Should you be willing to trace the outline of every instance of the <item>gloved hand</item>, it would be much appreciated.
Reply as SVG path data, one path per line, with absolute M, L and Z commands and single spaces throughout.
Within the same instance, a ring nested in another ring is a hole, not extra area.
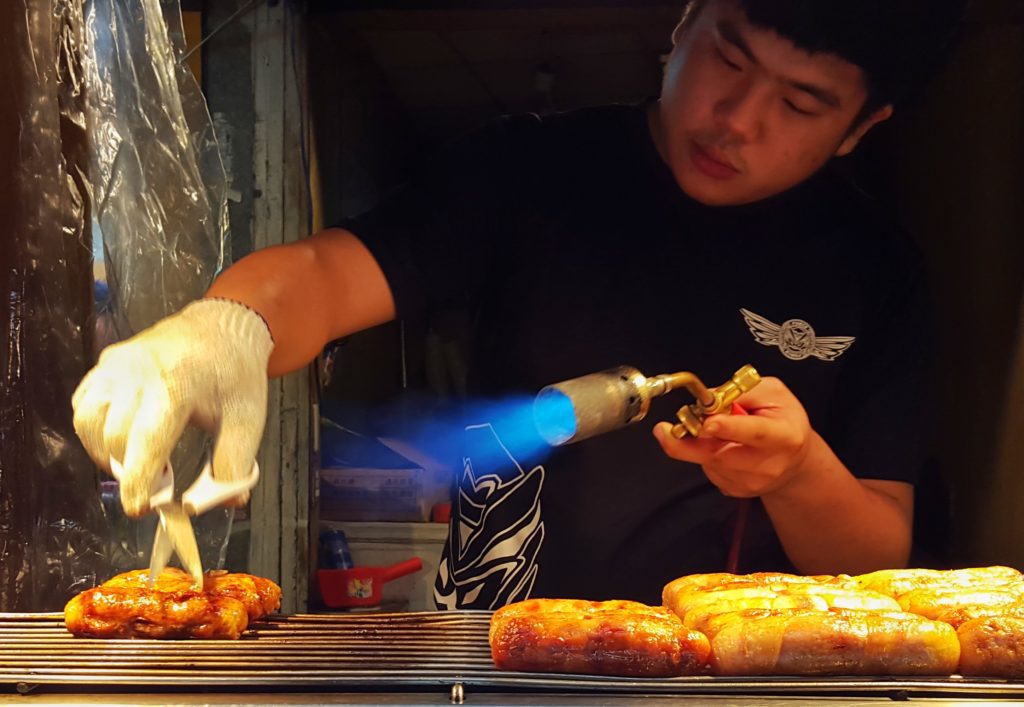
M 105 348 L 96 366 L 85 376 L 73 396 L 74 428 L 94 461 L 108 471 L 111 457 L 122 461 L 121 502 L 127 515 L 137 517 L 148 510 L 151 481 L 162 470 L 187 423 L 195 424 L 215 436 L 212 473 L 216 479 L 234 480 L 248 475 L 255 458 L 266 418 L 267 390 L 267 364 L 273 345 L 269 329 L 261 317 L 243 304 L 226 300 L 208 299 L 196 301 L 128 340 Z

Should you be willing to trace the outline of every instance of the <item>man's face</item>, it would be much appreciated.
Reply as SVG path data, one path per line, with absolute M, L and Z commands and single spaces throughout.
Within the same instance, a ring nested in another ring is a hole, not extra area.
M 832 54 L 809 54 L 778 34 L 753 26 L 735 0 L 709 0 L 693 21 L 673 34 L 674 45 L 664 76 L 661 98 L 652 116 L 652 132 L 659 151 L 685 193 L 707 205 L 735 205 L 757 201 L 779 193 L 807 179 L 833 156 L 849 153 L 866 130 L 892 113 L 889 106 L 853 126 L 868 96 L 862 69 Z

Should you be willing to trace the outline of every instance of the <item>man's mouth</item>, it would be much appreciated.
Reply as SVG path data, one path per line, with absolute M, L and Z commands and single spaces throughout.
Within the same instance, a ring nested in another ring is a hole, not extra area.
M 691 140 L 690 158 L 696 168 L 707 176 L 719 180 L 727 180 L 739 175 L 740 171 L 735 167 L 723 156 L 702 147 L 695 142 Z

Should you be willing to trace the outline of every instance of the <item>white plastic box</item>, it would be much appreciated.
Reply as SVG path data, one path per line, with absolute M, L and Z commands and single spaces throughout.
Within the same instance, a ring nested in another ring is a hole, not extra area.
M 351 468 L 325 468 L 320 470 L 320 516 L 326 520 L 375 521 L 426 521 L 429 517 L 430 509 L 424 490 L 424 469 L 412 467 L 407 469 Z

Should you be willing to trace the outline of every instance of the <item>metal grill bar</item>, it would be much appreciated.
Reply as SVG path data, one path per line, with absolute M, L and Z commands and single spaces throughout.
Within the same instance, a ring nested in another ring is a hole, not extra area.
M 75 638 L 66 631 L 60 614 L 0 614 L 0 684 L 24 691 L 35 685 L 89 686 L 97 690 L 144 686 L 190 690 L 206 686 L 275 690 L 351 687 L 384 689 L 462 685 L 489 689 L 648 694 L 877 695 L 939 694 L 972 697 L 1024 694 L 1024 684 L 998 680 L 950 678 L 724 678 L 697 676 L 666 679 L 641 679 L 500 672 L 492 666 L 487 638 L 490 612 L 461 612 L 355 615 L 299 615 L 271 618 L 258 624 L 237 641 L 166 640 L 108 640 Z

